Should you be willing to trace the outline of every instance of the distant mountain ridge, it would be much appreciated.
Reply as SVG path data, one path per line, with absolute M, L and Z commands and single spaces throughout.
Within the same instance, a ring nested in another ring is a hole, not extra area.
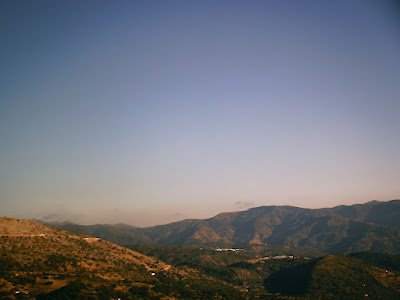
M 329 209 L 322 209 L 323 212 L 333 214 L 337 214 L 349 218 L 361 221 L 379 224 L 380 225 L 393 226 L 400 227 L 400 200 L 395 200 L 389 201 L 387 202 L 373 201 L 363 204 L 358 204 L 350 206 L 346 206 L 342 205 Z
M 254 208 L 244 211 L 219 214 L 215 217 L 203 220 L 197 219 L 185 220 L 168 224 L 145 228 L 140 228 L 127 225 L 96 225 L 86 226 L 71 224 L 49 224 L 56 227 L 71 231 L 100 237 L 109 241 L 121 244 L 143 243 L 172 244 L 180 245 L 187 244 L 205 244 L 218 245 L 241 244 L 267 244 L 285 246 L 295 246 L 312 247 L 321 251 L 333 253 L 346 253 L 364 251 L 370 251 L 390 253 L 400 253 L 400 199 L 387 202 L 372 201 L 364 204 L 358 204 L 350 206 L 338 206 L 333 208 L 313 209 L 307 209 L 290 206 L 265 206 Z

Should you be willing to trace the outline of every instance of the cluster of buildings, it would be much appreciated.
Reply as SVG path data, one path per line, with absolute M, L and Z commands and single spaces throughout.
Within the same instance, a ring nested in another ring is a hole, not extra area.
M 294 259 L 294 256 L 280 255 L 279 256 L 267 257 L 265 258 L 266 260 L 271 259 Z
M 226 252 L 230 251 L 235 252 L 244 251 L 244 249 L 238 248 L 216 248 L 213 250 L 220 252 Z
M 264 261 L 272 260 L 276 260 L 293 259 L 298 259 L 291 255 L 279 255 L 277 256 L 268 256 L 256 259 L 247 260 L 247 262 L 252 263 L 256 263 Z

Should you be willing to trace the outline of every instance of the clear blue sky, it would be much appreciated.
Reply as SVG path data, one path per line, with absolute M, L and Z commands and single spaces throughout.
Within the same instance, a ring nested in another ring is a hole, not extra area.
M 17 1 L 0 1 L 0 213 L 15 217 L 36 217 L 57 220 L 67 219 L 81 223 L 122 222 L 142 226 L 164 223 L 185 218 L 206 218 L 224 211 L 242 210 L 252 206 L 283 204 L 314 208 L 400 198 L 400 8 L 395 1 L 46 1 Z

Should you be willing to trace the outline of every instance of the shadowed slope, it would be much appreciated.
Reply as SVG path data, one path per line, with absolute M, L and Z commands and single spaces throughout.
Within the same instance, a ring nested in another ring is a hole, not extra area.
M 268 277 L 264 283 L 269 292 L 273 292 L 280 293 L 284 295 L 303 296 L 312 299 L 364 299 L 368 297 L 372 299 L 397 299 L 400 295 L 399 285 L 397 281 L 397 277 L 388 277 L 386 270 L 375 267 L 361 260 L 347 256 L 333 255 L 328 256 L 290 269 L 285 269 L 277 272 Z

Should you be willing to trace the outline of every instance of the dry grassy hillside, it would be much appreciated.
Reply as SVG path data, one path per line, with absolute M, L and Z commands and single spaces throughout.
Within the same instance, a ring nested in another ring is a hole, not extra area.
M 47 293 L 60 288 L 78 279 L 93 287 L 93 294 L 98 286 L 112 284 L 117 285 L 120 290 L 127 290 L 135 285 L 150 284 L 155 273 L 169 271 L 170 266 L 134 251 L 124 248 L 103 240 L 86 236 L 73 234 L 65 231 L 48 227 L 30 220 L 23 220 L 4 217 L 0 219 L 0 297 L 12 299 L 24 295 L 28 298 Z
M 54 235 L 60 235 L 62 231 L 56 231 L 48 227 L 38 223 L 31 220 L 19 219 L 10 218 L 6 217 L 2 217 L 0 220 L 0 236 L 31 236 Z
M 159 260 L 111 243 L 99 238 L 75 234 L 59 229 L 49 227 L 30 220 L 23 220 L 4 217 L 0 219 L 0 299 L 103 299 L 198 299 L 214 298 L 219 299 L 244 299 L 243 287 L 237 287 L 222 280 L 202 273 L 189 267 L 182 268 L 178 267 L 173 268 Z

